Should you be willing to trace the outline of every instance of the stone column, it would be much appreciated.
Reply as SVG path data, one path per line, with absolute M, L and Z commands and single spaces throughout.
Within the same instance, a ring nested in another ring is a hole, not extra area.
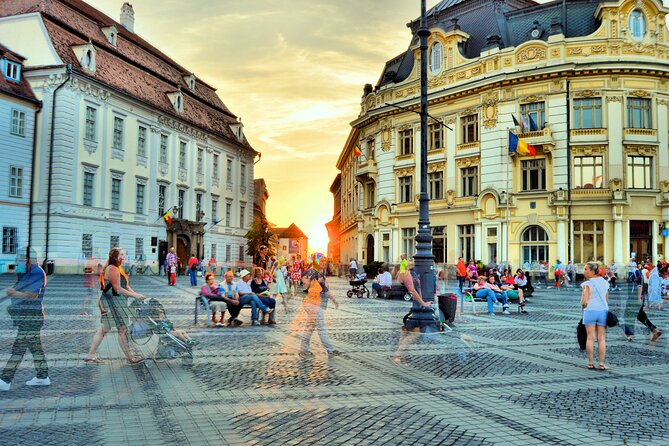
M 482 227 L 482 223 L 475 223 L 474 244 L 474 260 L 481 260 L 485 264 L 489 263 L 485 259 L 481 258 L 482 252 L 483 234 Z
M 559 259 L 566 264 L 568 258 L 566 237 L 567 233 L 567 220 L 560 218 L 557 222 L 557 259 Z
M 618 265 L 623 265 L 626 263 L 624 259 L 623 234 L 623 225 L 622 218 L 616 219 L 614 216 L 614 252 L 613 250 L 614 262 Z

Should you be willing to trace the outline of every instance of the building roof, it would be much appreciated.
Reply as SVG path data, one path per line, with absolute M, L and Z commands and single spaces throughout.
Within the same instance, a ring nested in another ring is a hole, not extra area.
M 302 238 L 307 239 L 309 238 L 293 223 L 289 227 L 285 228 L 272 228 L 272 230 L 280 240 L 282 238 L 289 239 L 298 239 Z
M 20 82 L 14 82 L 7 79 L 0 72 L 0 91 L 15 97 L 27 100 L 34 103 L 39 103 L 23 73 L 21 73 Z M 6 59 L 16 63 L 22 64 L 25 58 L 17 53 L 14 52 L 0 43 L 0 59 Z
M 191 91 L 184 77 L 193 74 L 136 34 L 127 30 L 119 23 L 81 0 L 1 0 L 0 5 L 0 17 L 30 13 L 40 13 L 50 38 L 56 51 L 65 64 L 72 64 L 73 70 L 92 77 L 96 80 L 116 90 L 148 104 L 164 113 L 199 127 L 205 131 L 252 150 L 251 146 L 245 138 L 240 142 L 229 126 L 237 123 L 237 118 L 217 95 L 215 89 L 197 78 L 195 89 Z M 86 44 L 90 41 L 96 49 L 96 70 L 94 74 L 83 70 L 78 61 L 72 47 Z M 177 113 L 166 94 L 180 89 L 184 97 L 184 113 Z M 116 47 L 109 43 L 101 28 L 115 25 L 118 34 Z

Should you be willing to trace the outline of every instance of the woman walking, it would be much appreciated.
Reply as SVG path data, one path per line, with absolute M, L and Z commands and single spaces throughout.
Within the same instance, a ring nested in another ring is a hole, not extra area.
M 584 268 L 584 277 L 586 280 L 582 285 L 581 305 L 583 309 L 583 324 L 585 325 L 587 334 L 586 351 L 588 358 L 588 369 L 595 369 L 594 360 L 594 345 L 597 339 L 598 349 L 599 370 L 606 370 L 605 364 L 606 346 L 606 323 L 608 311 L 608 293 L 609 285 L 607 281 L 599 275 L 599 266 L 594 262 L 587 262 Z
M 291 292 L 293 299 L 296 295 L 298 286 L 300 286 L 302 277 L 302 266 L 301 261 L 297 260 L 294 255 L 291 266 L 290 278 L 291 282 L 290 287 L 291 285 Z
M 283 305 L 285 310 L 287 311 L 288 290 L 285 281 L 287 274 L 287 270 L 285 264 L 285 260 L 282 258 L 277 261 L 276 266 L 274 273 L 275 281 L 276 285 L 275 292 L 275 299 L 281 296 Z
M 100 364 L 105 362 L 97 356 L 97 350 L 107 333 L 115 326 L 118 331 L 119 344 L 128 361 L 133 365 L 141 362 L 145 359 L 135 354 L 130 349 L 127 336 L 127 326 L 129 317 L 131 313 L 127 303 L 128 297 L 143 300 L 144 296 L 135 292 L 129 285 L 127 277 L 120 269 L 123 259 L 123 251 L 119 248 L 113 248 L 109 253 L 108 260 L 101 281 L 103 286 L 101 299 L 105 302 L 104 307 L 108 309 L 101 317 L 101 325 L 94 336 L 91 347 L 87 356 L 84 360 L 85 363 Z

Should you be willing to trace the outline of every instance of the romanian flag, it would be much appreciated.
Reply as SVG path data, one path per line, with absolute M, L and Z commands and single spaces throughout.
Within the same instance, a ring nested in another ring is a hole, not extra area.
M 530 155 L 532 156 L 536 156 L 536 148 L 521 139 L 510 131 L 509 132 L 509 154 L 516 153 L 522 156 Z
M 172 222 L 171 211 L 168 211 L 163 217 L 168 226 L 172 224 Z
M 353 151 L 354 155 L 356 158 L 361 156 L 362 154 L 362 152 L 358 145 L 356 145 Z

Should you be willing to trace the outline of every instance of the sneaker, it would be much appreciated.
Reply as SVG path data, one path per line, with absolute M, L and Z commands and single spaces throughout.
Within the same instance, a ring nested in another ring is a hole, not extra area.
M 26 382 L 27 387 L 28 386 L 48 386 L 52 383 L 51 382 L 49 377 L 42 379 L 35 377 L 34 378 Z
M 506 315 L 510 315 L 511 314 L 509 310 L 508 309 L 504 309 L 502 313 L 502 314 Z
M 502 303 L 496 300 L 495 303 L 495 305 L 502 306 Z
M 225 326 L 222 322 L 219 322 L 215 324 L 216 327 L 220 327 L 221 328 Z
M 493 313 L 489 313 L 490 317 L 494 317 L 496 315 Z
M 269 308 L 267 312 L 266 313 L 268 316 L 273 313 L 275 309 L 273 308 Z
M 257 320 L 253 320 L 252 323 L 253 326 L 259 326 L 260 324 L 261 323 Z
M 11 386 L 11 382 L 9 383 L 5 382 L 4 380 L 0 379 L 0 391 L 9 391 Z

